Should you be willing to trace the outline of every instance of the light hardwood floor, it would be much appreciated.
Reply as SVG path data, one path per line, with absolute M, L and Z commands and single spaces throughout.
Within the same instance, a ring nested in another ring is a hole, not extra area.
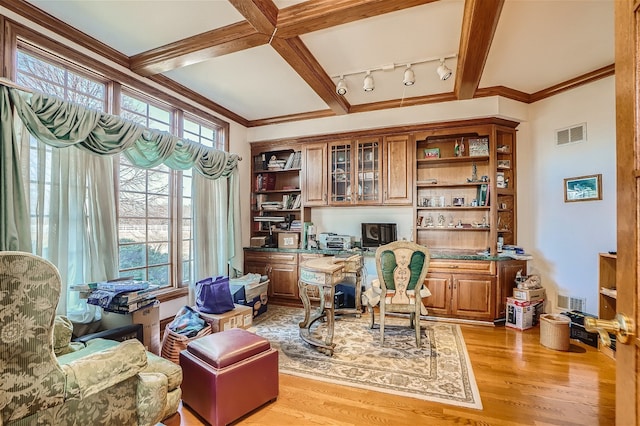
M 238 425 L 275 425 L 437 425 L 460 424 L 502 425 L 615 425 L 615 361 L 596 349 L 572 339 L 569 352 L 556 351 L 540 346 L 540 326 L 524 331 L 518 331 L 511 328 L 461 325 L 484 408 L 480 411 L 336 385 L 280 374 L 280 393 L 277 401 L 266 405 L 235 422 Z M 163 422 L 168 426 L 205 424 L 186 407 L 182 407 L 179 413 Z

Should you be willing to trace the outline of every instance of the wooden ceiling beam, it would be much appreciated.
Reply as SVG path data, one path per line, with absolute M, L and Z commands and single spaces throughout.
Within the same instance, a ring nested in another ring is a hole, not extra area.
M 258 33 L 249 22 L 241 22 L 203 33 L 181 40 L 135 55 L 130 58 L 130 69 L 143 76 L 149 76 L 207 60 L 216 57 L 266 44 L 270 36 Z
M 348 114 L 350 105 L 344 98 L 335 92 L 335 84 L 326 73 L 301 40 L 297 37 L 286 39 L 276 37 L 272 40 L 271 45 L 283 58 L 318 95 L 329 107 L 335 114 L 339 115 Z
M 277 36 L 284 38 L 289 38 L 351 22 L 429 3 L 437 0 L 311 0 L 279 10 L 277 28 Z
M 478 87 L 486 62 L 492 42 L 498 23 L 504 0 L 466 0 L 465 4 L 461 34 L 454 92 L 459 100 L 473 98 Z
M 278 17 L 278 7 L 270 0 L 229 0 L 236 10 L 241 13 L 246 20 L 252 25 L 257 32 L 271 36 L 275 29 Z

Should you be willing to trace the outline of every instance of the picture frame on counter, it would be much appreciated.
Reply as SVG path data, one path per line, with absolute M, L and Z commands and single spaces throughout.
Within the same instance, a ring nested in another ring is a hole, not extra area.
M 424 158 L 427 159 L 435 159 L 440 158 L 440 149 L 438 148 L 425 148 L 424 151 Z
M 489 156 L 489 141 L 486 137 L 484 138 L 470 138 L 468 144 L 469 142 L 469 156 L 473 157 L 484 156 Z

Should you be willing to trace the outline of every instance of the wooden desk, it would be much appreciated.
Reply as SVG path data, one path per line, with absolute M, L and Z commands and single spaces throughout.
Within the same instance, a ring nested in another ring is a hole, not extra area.
M 299 293 L 304 307 L 305 317 L 299 324 L 300 330 L 300 337 L 306 342 L 317 348 L 321 352 L 332 356 L 335 345 L 333 341 L 335 314 L 354 314 L 358 316 L 361 314 L 361 272 L 363 264 L 361 255 L 355 255 L 349 258 L 324 257 L 305 261 L 300 266 Z M 335 309 L 334 305 L 335 285 L 343 281 L 345 274 L 356 274 L 355 308 L 349 308 Z M 311 305 L 307 291 L 307 286 L 314 286 L 318 287 L 320 299 L 320 307 L 315 313 L 311 313 Z M 311 334 L 311 327 L 317 320 L 326 320 L 326 332 L 323 340 L 316 339 Z

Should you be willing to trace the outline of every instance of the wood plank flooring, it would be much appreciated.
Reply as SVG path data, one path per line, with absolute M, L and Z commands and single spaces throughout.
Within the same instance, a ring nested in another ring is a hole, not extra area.
M 518 331 L 511 328 L 461 325 L 483 404 L 483 410 L 475 410 L 336 385 L 280 374 L 280 393 L 277 401 L 266 405 L 235 422 L 236 425 L 301 425 L 439 425 L 462 424 L 499 425 L 615 425 L 615 361 L 596 349 L 572 339 L 569 352 L 555 351 L 540 345 L 540 326 L 524 331 Z M 205 425 L 188 407 L 182 407 L 179 413 L 164 421 L 166 426 Z

